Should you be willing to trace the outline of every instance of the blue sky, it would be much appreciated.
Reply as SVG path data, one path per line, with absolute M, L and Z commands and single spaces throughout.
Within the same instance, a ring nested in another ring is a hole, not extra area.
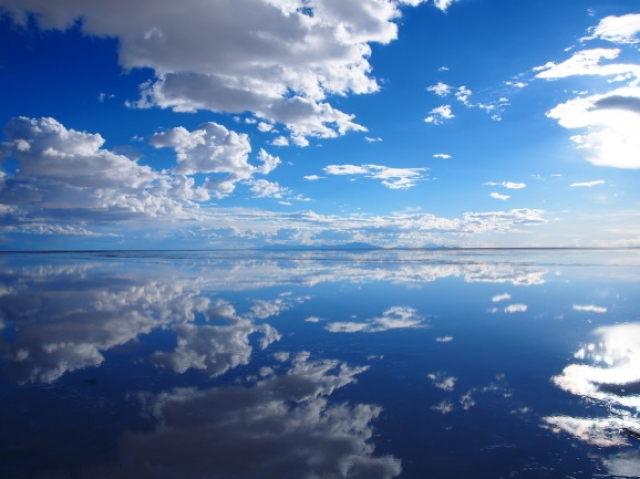
M 640 6 L 628 1 L 514 2 L 510 0 L 203 0 L 117 2 L 102 0 L 0 0 L 0 122 L 4 131 L 0 139 L 0 245 L 2 249 L 214 248 L 330 245 L 359 242 L 388 247 L 640 246 Z

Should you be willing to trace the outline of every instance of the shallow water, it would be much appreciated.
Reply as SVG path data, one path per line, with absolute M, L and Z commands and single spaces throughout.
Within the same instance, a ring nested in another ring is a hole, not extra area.
M 0 253 L 0 477 L 7 478 L 491 478 L 640 477 L 640 343 L 640 250 L 335 250 L 247 251 Z

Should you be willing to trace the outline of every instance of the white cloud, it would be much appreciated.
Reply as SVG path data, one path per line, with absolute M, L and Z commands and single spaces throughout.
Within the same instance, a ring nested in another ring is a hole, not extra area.
M 583 37 L 581 41 L 593 40 L 597 38 L 615 43 L 624 44 L 634 44 L 640 42 L 640 14 L 629 14 L 621 16 L 609 16 L 602 19 L 597 26 L 591 27 L 588 31 L 590 35 Z
M 371 164 L 362 166 L 350 165 L 329 165 L 324 168 L 325 173 L 331 175 L 361 175 L 369 178 L 381 180 L 382 184 L 391 189 L 407 189 L 415 186 L 416 182 L 425 178 L 424 173 L 428 168 L 395 168 Z
M 18 161 L 19 168 L 14 175 L 4 175 L 4 186 L 0 192 L 0 202 L 20 209 L 12 211 L 19 215 L 25 228 L 29 228 L 29 218 L 36 224 L 45 218 L 57 218 L 57 226 L 65 226 L 60 222 L 65 219 L 109 219 L 117 221 L 139 217 L 184 216 L 185 206 L 195 206 L 192 201 L 204 201 L 209 198 L 208 193 L 192 181 L 180 175 L 173 177 L 165 173 L 160 173 L 127 157 L 102 148 L 105 141 L 100 135 L 83 132 L 67 128 L 51 117 L 34 119 L 19 117 L 9 121 L 5 129 L 7 141 L 0 146 L 2 156 L 10 156 Z
M 277 136 L 271 143 L 272 145 L 277 146 L 287 146 L 289 145 L 289 141 L 286 137 L 282 136 Z
M 270 182 L 266 180 L 262 179 L 252 180 L 247 183 L 251 185 L 250 190 L 253 194 L 253 198 L 265 198 L 263 197 L 281 198 L 285 195 L 289 194 L 290 190 L 281 186 L 276 182 Z
M 424 319 L 414 308 L 395 306 L 387 310 L 379 317 L 370 318 L 364 322 L 333 322 L 328 324 L 325 329 L 331 332 L 349 333 L 360 332 L 366 332 L 370 333 L 386 331 L 394 329 L 400 329 L 424 327 Z
M 444 12 L 446 12 L 449 7 L 455 2 L 459 0 L 433 0 L 433 2 L 434 6 Z
M 504 308 L 504 312 L 509 313 L 522 312 L 526 312 L 528 308 L 527 305 L 523 304 L 513 304 Z
M 335 2 L 326 0 L 317 0 L 303 9 L 298 1 L 247 0 L 203 2 L 198 0 L 185 0 L 177 10 L 173 0 L 141 0 L 134 2 L 79 2 L 75 0 L 61 0 L 54 4 L 46 0 L 3 0 L 4 7 L 15 21 L 26 24 L 26 12 L 34 12 L 37 23 L 43 28 L 66 29 L 77 24 L 85 34 L 118 39 L 119 62 L 125 69 L 152 68 L 156 76 L 142 87 L 139 107 L 157 106 L 182 111 L 208 110 L 232 113 L 252 112 L 258 119 L 282 123 L 296 136 L 335 137 L 351 130 L 364 131 L 363 127 L 354 122 L 352 116 L 335 109 L 323 100 L 332 95 L 361 94 L 379 91 L 379 86 L 370 73 L 371 42 L 387 44 L 397 38 L 397 19 L 401 16 L 400 5 L 418 5 L 421 1 L 372 0 Z M 445 10 L 449 2 L 437 1 L 436 6 Z
M 491 192 L 490 195 L 493 198 L 502 200 L 506 200 L 510 198 L 510 196 L 506 195 L 502 195 L 496 192 Z
M 264 132 L 268 132 L 272 130 L 273 130 L 274 126 L 271 124 L 263 122 L 259 122 L 257 127 L 259 131 Z
M 499 302 L 511 299 L 511 295 L 507 293 L 505 293 L 503 294 L 494 296 L 493 298 L 492 296 L 492 302 Z
M 577 311 L 591 312 L 598 313 L 605 313 L 607 312 L 607 308 L 594 305 L 590 304 L 592 305 L 573 305 L 573 309 Z
M 640 168 L 640 138 L 637 133 L 640 129 L 640 87 L 625 87 L 607 93 L 573 99 L 557 106 L 548 112 L 546 116 L 557 120 L 560 125 L 569 129 L 585 129 L 585 133 L 570 137 L 578 147 L 588 153 L 587 160 L 595 165 L 622 168 Z
M 472 94 L 472 91 L 465 86 L 460 86 L 462 87 L 459 87 L 455 94 L 456 99 L 462 102 L 464 105 L 469 106 L 474 106 L 469 102 L 469 98 Z
M 322 178 L 324 178 L 317 175 L 306 175 L 308 176 L 304 176 L 303 178 L 308 181 L 316 181 Z
M 443 97 L 448 95 L 451 91 L 452 87 L 451 86 L 441 82 L 436 83 L 438 84 L 428 87 L 427 86 L 427 91 L 433 92 L 434 93 L 439 96 Z
M 20 178 L 28 177 L 60 182 L 70 187 L 83 188 L 140 188 L 162 177 L 147 166 L 141 166 L 131 159 L 102 148 L 105 141 L 100 134 L 92 134 L 66 128 L 53 118 L 32 119 L 23 117 L 18 117 L 10 120 L 4 128 L 8 142 L 1 144 L 6 156 L 11 155 L 20 162 Z
M 640 78 L 640 65 L 634 64 L 610 64 L 602 65 L 601 60 L 612 60 L 618 57 L 621 51 L 620 49 L 614 49 L 596 48 L 598 49 L 584 50 L 574 53 L 570 59 L 558 64 L 551 62 L 533 69 L 537 72 L 536 78 L 552 80 L 580 75 L 615 76 L 614 81 L 632 78 L 636 79 Z
M 439 337 L 435 339 L 437 343 L 438 342 L 443 343 L 447 343 L 453 341 L 455 337 L 451 336 L 445 336 L 443 337 Z
M 280 162 L 279 158 L 270 155 L 264 150 L 260 151 L 258 158 L 263 164 L 257 167 L 248 163 L 248 156 L 251 149 L 250 143 L 247 135 L 234 132 L 217 123 L 209 122 L 190 132 L 182 127 L 173 128 L 161 133 L 154 134 L 150 139 L 150 143 L 157 148 L 164 147 L 170 147 L 175 149 L 178 163 L 175 169 L 176 173 L 188 175 L 199 173 L 214 173 L 224 175 L 223 177 L 208 177 L 205 186 L 219 198 L 226 196 L 233 192 L 237 182 L 249 180 L 254 174 L 267 174 L 277 167 Z
M 435 158 L 448 159 L 449 159 L 453 156 L 446 154 L 434 154 L 433 157 Z
M 375 137 L 375 138 L 365 136 L 365 140 L 368 142 L 381 142 L 382 140 L 383 139 L 379 137 Z
M 423 120 L 428 123 L 438 124 L 442 124 L 446 120 L 451 119 L 455 117 L 451 110 L 451 105 L 442 105 L 431 110 L 429 115 Z
M 574 183 L 570 184 L 570 187 L 590 187 L 607 183 L 603 180 L 594 180 L 596 181 L 586 182 L 582 182 Z
M 509 103 L 508 98 L 500 98 L 496 101 L 492 101 L 484 103 L 474 103 L 469 99 L 473 93 L 470 89 L 465 86 L 455 87 L 440 82 L 435 85 L 428 87 L 427 90 L 441 97 L 445 97 L 453 93 L 454 97 L 468 108 L 476 108 L 484 110 L 492 114 L 492 119 L 496 121 L 501 120 L 501 116 L 502 111 Z M 454 117 L 451 111 L 450 105 L 443 105 L 430 111 L 431 115 L 424 119 L 427 123 L 441 124 L 445 119 L 450 119 Z

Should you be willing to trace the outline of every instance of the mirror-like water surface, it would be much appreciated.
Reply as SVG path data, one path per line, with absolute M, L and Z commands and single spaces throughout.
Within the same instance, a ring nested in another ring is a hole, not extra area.
M 376 251 L 91 252 L 0 255 L 0 478 L 539 478 L 640 477 L 640 250 L 418 251 Z

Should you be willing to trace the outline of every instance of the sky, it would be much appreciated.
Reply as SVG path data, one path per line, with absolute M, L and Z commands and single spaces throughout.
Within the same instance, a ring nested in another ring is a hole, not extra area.
M 121 249 L 180 249 L 335 246 L 355 243 L 386 247 L 640 247 L 640 6 L 630 0 L 593 0 L 516 2 L 509 0 L 141 0 L 0 0 L 0 250 Z

